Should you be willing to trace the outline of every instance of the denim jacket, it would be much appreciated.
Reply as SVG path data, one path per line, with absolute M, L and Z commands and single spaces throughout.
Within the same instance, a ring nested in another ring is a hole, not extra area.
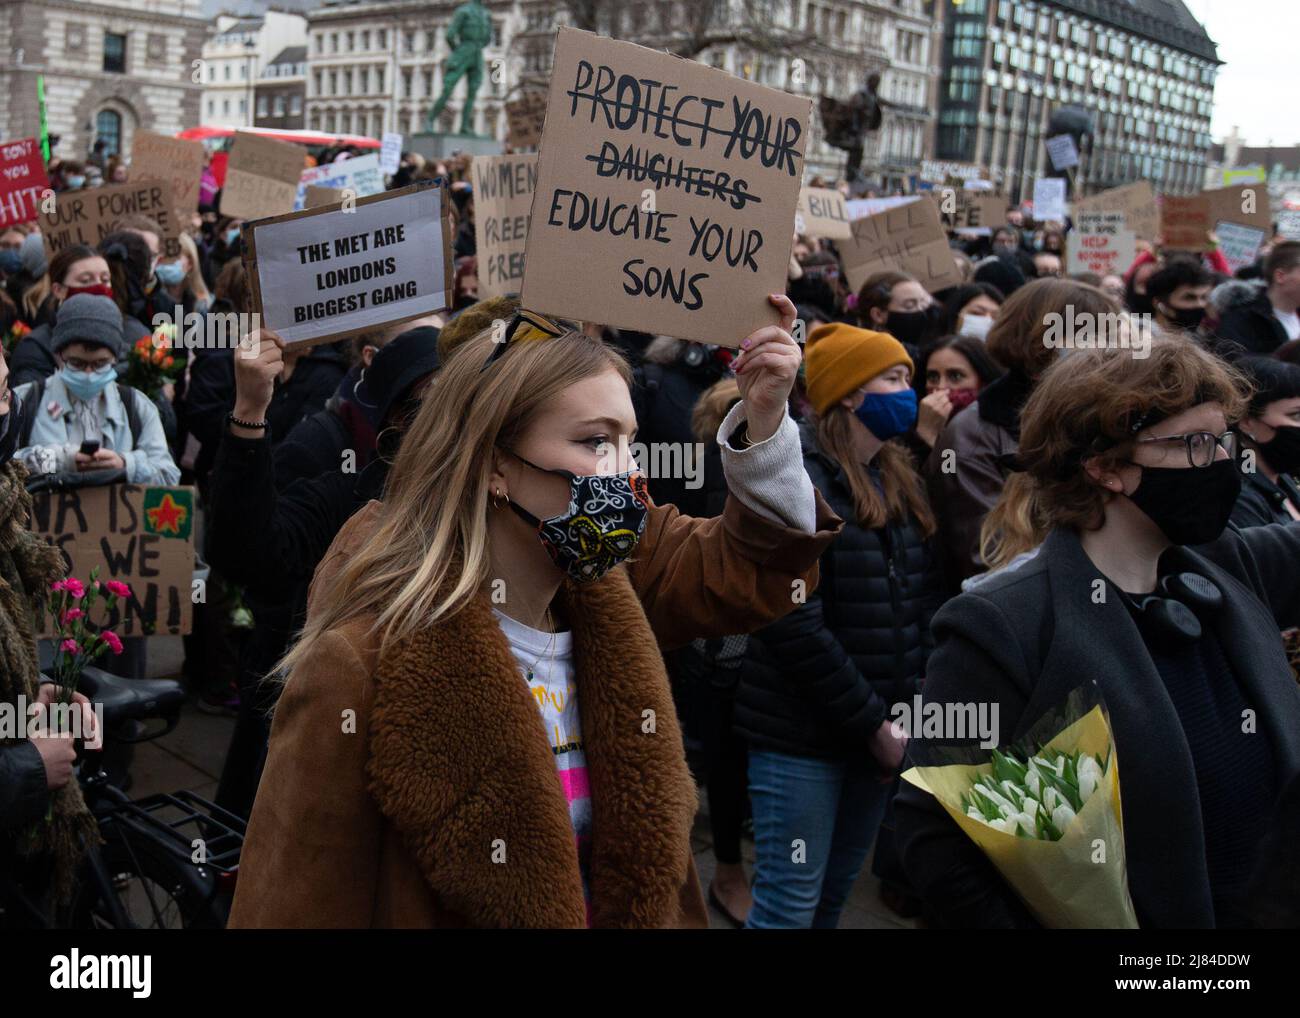
M 35 473 L 46 472 L 38 468 L 42 461 L 52 464 L 60 482 L 75 484 L 112 483 L 119 480 L 146 485 L 175 485 L 181 474 L 170 453 L 157 408 L 142 392 L 128 389 L 140 422 L 139 441 L 133 440 L 126 410 L 116 385 L 109 385 L 98 398 L 102 401 L 103 434 L 99 436 L 102 448 L 119 452 L 126 464 L 125 477 L 116 476 L 110 471 L 77 471 L 74 458 L 80 446 L 69 437 L 70 408 L 73 400 L 58 373 L 47 378 L 39 406 L 35 410 L 29 445 L 14 453 Z M 36 383 L 26 383 L 15 390 L 20 400 L 29 399 Z

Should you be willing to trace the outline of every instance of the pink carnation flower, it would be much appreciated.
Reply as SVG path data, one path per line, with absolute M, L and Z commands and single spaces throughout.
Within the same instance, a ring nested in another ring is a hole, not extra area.
M 61 649 L 69 654 L 77 654 L 80 648 L 76 641 L 76 640 L 70 638 L 62 641 L 60 645 Z
M 58 591 L 66 589 L 67 580 L 61 579 L 51 583 L 50 587 L 51 591 Z
M 129 598 L 132 593 L 128 585 L 119 581 L 106 581 L 104 585 L 109 592 L 121 598 Z
M 65 589 L 75 598 L 79 599 L 83 597 L 85 593 L 84 587 L 80 581 L 75 578 L 68 578 L 65 582 Z
M 78 608 L 70 608 L 64 612 L 63 619 L 64 622 L 68 622 L 82 618 L 84 614 L 82 610 Z
M 108 646 L 114 655 L 120 655 L 123 651 L 123 645 L 121 640 L 116 633 L 110 630 L 106 630 L 100 634 L 102 639 L 106 642 Z

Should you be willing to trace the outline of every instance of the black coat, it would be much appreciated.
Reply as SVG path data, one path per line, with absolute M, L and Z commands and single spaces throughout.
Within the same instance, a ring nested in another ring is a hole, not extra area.
M 945 605 L 933 622 L 936 644 L 922 692 L 927 702 L 997 704 L 1000 745 L 1017 742 L 1028 727 L 1081 683 L 1095 680 L 1107 702 L 1120 771 L 1129 888 L 1140 925 L 1158 928 L 1207 927 L 1214 921 L 1196 772 L 1181 721 L 1132 616 L 1118 597 L 1094 603 L 1094 582 L 1103 579 L 1072 531 L 1053 531 L 1034 558 L 989 579 Z M 1228 529 L 1218 541 L 1194 549 L 1171 548 L 1161 565 L 1208 576 L 1225 595 L 1213 627 L 1246 700 L 1256 709 L 1258 731 L 1270 739 L 1280 788 L 1300 772 L 1300 693 L 1277 633 L 1300 619 L 1300 528 L 1299 524 Z M 895 804 L 900 853 L 911 882 L 940 923 L 973 927 L 1032 925 L 1031 917 L 982 853 L 930 795 L 905 782 Z
M 1240 527 L 1258 526 L 1273 523 L 1289 523 L 1294 519 L 1284 507 L 1285 500 L 1290 498 L 1296 507 L 1300 509 L 1300 491 L 1291 477 L 1282 473 L 1276 483 L 1270 480 L 1260 471 L 1256 470 L 1252 473 L 1243 473 L 1241 491 L 1231 515 L 1231 522 Z
M 0 746 L 0 832 L 10 832 L 39 820 L 47 809 L 49 798 L 44 762 L 34 743 L 29 740 L 22 740 L 9 745 Z
M 1225 356 L 1242 352 L 1249 354 L 1270 354 L 1288 340 L 1285 328 L 1275 316 L 1265 287 L 1251 284 L 1227 284 L 1230 288 L 1225 297 L 1227 305 L 1220 314 L 1214 340 L 1214 348 Z
M 805 427 L 805 467 L 812 482 L 838 516 L 849 521 L 821 557 L 819 586 L 787 616 L 751 636 L 736 698 L 734 727 L 755 747 L 789 754 L 837 759 L 869 758 L 868 740 L 889 715 L 890 705 L 911 699 L 930 652 L 929 623 L 940 602 L 941 587 L 932 547 L 912 519 L 869 530 L 856 524 L 851 493 L 841 468 L 818 451 Z
M 647 361 L 636 368 L 633 400 L 638 426 L 636 443 L 649 447 L 660 442 L 681 452 L 695 448 L 696 439 L 691 430 L 692 414 L 696 403 L 703 392 L 726 375 L 726 367 L 710 357 L 695 368 L 682 362 L 664 365 Z M 706 493 L 703 487 L 692 488 L 687 486 L 689 479 L 683 476 L 651 476 L 650 462 L 641 462 L 641 467 L 647 471 L 647 484 L 653 501 L 658 505 L 671 504 L 688 516 L 706 516 Z

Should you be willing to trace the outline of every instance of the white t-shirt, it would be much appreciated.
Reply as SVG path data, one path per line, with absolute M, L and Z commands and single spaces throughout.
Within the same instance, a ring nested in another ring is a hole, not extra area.
M 590 897 L 588 881 L 592 822 L 592 809 L 588 774 L 582 740 L 576 683 L 574 679 L 572 632 L 549 633 L 528 627 L 494 609 L 494 613 L 520 669 L 521 678 L 527 682 L 541 714 L 568 806 L 577 844 L 579 864 L 590 915 Z M 532 673 L 531 681 L 526 680 L 530 669 Z
M 1273 312 L 1275 316 L 1282 324 L 1290 340 L 1300 339 L 1300 312 L 1295 311 L 1287 312 L 1274 308 Z

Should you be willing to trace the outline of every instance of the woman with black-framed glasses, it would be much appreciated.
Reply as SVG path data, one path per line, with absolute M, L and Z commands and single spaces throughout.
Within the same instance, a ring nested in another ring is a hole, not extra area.
M 1082 683 L 1096 683 L 1108 707 L 1120 774 L 1128 885 L 1141 927 L 1240 927 L 1286 915 L 1290 926 L 1300 922 L 1300 900 L 1265 888 L 1286 888 L 1275 859 L 1261 858 L 1259 847 L 1282 821 L 1280 793 L 1300 777 L 1300 695 L 1277 630 L 1300 619 L 1300 522 L 1238 529 L 1228 525 L 1242 483 L 1231 425 L 1245 409 L 1245 381 L 1222 361 L 1183 338 L 1156 338 L 1145 359 L 1120 349 L 1069 353 L 1045 372 L 1022 411 L 1018 458 L 1024 483 L 1008 487 L 988 522 L 1029 518 L 1037 528 L 1037 551 L 989 574 L 938 612 L 923 696 L 937 705 L 987 703 L 997 706 L 999 745 L 1007 746 Z M 905 784 L 895 806 L 904 866 L 937 924 L 985 927 L 1034 925 L 1034 920 L 995 869 L 929 794 Z

